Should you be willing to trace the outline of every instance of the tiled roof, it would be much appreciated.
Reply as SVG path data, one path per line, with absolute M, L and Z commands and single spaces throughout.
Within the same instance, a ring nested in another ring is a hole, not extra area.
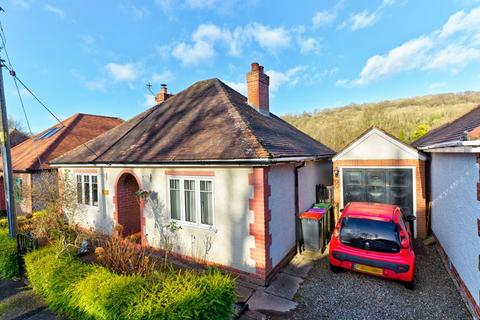
M 245 97 L 217 79 L 211 79 L 198 82 L 167 100 L 147 110 L 121 125 L 91 141 L 86 145 L 96 153 L 96 156 L 84 148 L 78 148 L 56 159 L 51 163 L 157 163 L 185 161 L 266 159 L 288 157 L 330 157 L 335 152 L 272 114 L 265 116 L 247 104 Z
M 118 118 L 101 116 L 78 113 L 62 121 L 63 125 L 58 124 L 47 129 L 23 142 L 11 149 L 13 171 L 32 171 L 49 168 L 49 161 L 77 147 L 86 148 L 80 145 L 124 122 Z M 53 134 L 45 138 L 41 139 L 42 135 L 46 135 L 49 132 L 54 132 L 55 129 L 59 129 Z
M 446 142 L 466 140 L 473 135 L 477 135 L 480 125 L 480 106 L 479 106 L 455 120 L 432 130 L 422 137 L 413 142 L 412 146 L 419 148 Z

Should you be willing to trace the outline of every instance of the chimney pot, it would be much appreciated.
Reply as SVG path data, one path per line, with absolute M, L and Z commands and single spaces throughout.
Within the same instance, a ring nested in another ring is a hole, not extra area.
M 168 94 L 167 88 L 167 84 L 161 84 L 161 88 L 159 93 L 155 96 L 155 99 L 157 103 L 158 104 L 163 102 L 172 96 L 173 96 L 172 94 Z
M 264 73 L 264 67 L 260 65 L 256 62 L 251 64 L 251 71 L 246 74 L 247 85 L 248 93 L 248 104 L 250 105 L 259 111 L 268 114 L 269 112 L 269 76 Z

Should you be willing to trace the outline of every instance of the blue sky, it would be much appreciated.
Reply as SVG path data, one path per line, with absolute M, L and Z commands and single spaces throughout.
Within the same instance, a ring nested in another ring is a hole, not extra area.
M 5 11 L 0 14 L 7 40 L 7 48 L 18 76 L 25 82 L 63 119 L 77 112 L 117 116 L 128 119 L 152 104 L 152 98 L 144 84 L 151 82 L 155 93 L 166 82 L 171 92 L 179 92 L 198 80 L 218 77 L 241 92 L 245 92 L 245 74 L 253 60 L 263 64 L 271 78 L 271 111 L 280 115 L 357 103 L 433 93 L 480 90 L 480 0 L 421 0 L 268 1 L 254 0 L 64 1 L 9 0 L 1 4 Z M 56 122 L 22 89 L 33 132 L 38 132 Z M 16 119 L 24 120 L 11 78 L 4 72 L 8 113 Z

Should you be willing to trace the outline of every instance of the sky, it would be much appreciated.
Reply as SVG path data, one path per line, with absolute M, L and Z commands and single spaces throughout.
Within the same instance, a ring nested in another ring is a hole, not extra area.
M 245 75 L 253 61 L 262 64 L 270 78 L 270 111 L 278 115 L 306 112 L 350 104 L 445 92 L 480 90 L 480 0 L 357 0 L 277 1 L 247 0 L 61 1 L 7 0 L 0 4 L 4 10 L 0 15 L 6 38 L 6 47 L 17 75 L 62 119 L 78 112 L 115 116 L 128 119 L 153 105 L 153 96 L 145 85 L 151 82 L 153 93 L 158 92 L 162 83 L 167 83 L 169 92 L 176 93 L 203 79 L 218 78 L 242 93 L 246 91 Z M 22 88 L 27 115 L 33 132 L 39 132 L 54 124 L 54 119 Z M 6 100 L 9 116 L 26 123 L 12 78 L 4 71 Z

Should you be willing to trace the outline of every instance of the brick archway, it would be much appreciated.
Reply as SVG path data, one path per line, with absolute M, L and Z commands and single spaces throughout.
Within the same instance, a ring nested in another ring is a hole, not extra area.
M 116 189 L 115 202 L 116 206 L 115 219 L 117 223 L 123 226 L 123 236 L 128 236 L 133 234 L 140 233 L 143 243 L 144 236 L 142 228 L 143 222 L 143 201 L 141 201 L 137 198 L 136 193 L 140 188 L 140 183 L 136 176 L 131 172 L 122 172 L 118 177 L 116 184 Z

